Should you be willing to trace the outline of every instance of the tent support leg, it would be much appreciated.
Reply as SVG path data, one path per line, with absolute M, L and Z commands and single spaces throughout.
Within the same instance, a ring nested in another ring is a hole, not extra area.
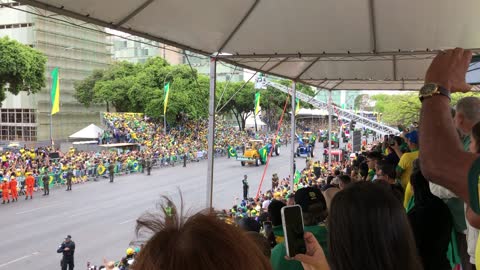
M 291 107 L 291 138 L 291 150 L 290 171 L 291 191 L 294 192 L 294 184 L 295 172 L 294 168 L 295 152 L 296 154 L 295 148 L 296 132 L 295 109 L 296 103 L 295 105 L 296 97 L 296 83 L 294 80 L 292 83 L 292 91 L 291 98 L 292 96 Z
M 328 156 L 328 167 L 330 171 L 331 169 L 332 161 L 332 157 L 331 153 L 332 149 L 332 135 L 331 137 L 332 131 L 332 90 L 329 90 L 328 109 L 328 147 L 329 151 Z
M 214 162 L 214 146 L 215 124 L 215 99 L 216 77 L 216 67 L 217 59 L 214 57 L 210 57 L 210 80 L 209 103 L 209 111 L 208 134 L 208 160 L 206 198 L 206 208 L 213 208 L 213 184 Z

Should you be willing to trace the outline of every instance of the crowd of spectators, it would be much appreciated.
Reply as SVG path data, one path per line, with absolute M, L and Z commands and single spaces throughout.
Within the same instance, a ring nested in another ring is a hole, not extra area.
M 465 83 L 465 75 L 472 53 L 457 49 L 439 53 L 427 72 L 426 83 L 434 83 L 445 88 L 441 91 L 422 93 L 423 101 L 419 129 L 413 128 L 398 135 L 385 137 L 382 142 L 356 154 L 349 162 L 336 165 L 334 169 L 319 174 L 318 162 L 309 162 L 299 177 L 295 176 L 291 189 L 291 175 L 281 181 L 277 174 L 272 177 L 272 187 L 258 197 L 241 201 L 230 210 L 220 213 L 209 210 L 186 217 L 182 208 L 167 212 L 164 206 L 160 215 L 148 214 L 138 220 L 138 230 L 147 229 L 151 234 L 133 265 L 133 269 L 275 269 L 351 270 L 355 269 L 394 270 L 415 269 L 474 269 L 478 261 L 475 250 L 480 224 L 480 201 L 478 189 L 480 170 L 479 148 L 480 142 L 480 100 L 475 97 L 464 98 L 457 103 L 455 115 L 451 114 L 446 92 L 465 91 L 471 87 Z M 306 253 L 286 258 L 281 216 L 282 207 L 293 204 L 301 205 L 305 227 Z
M 178 163 L 196 161 L 207 158 L 207 121 L 185 121 L 176 126 L 170 127 L 167 133 L 163 134 L 163 126 L 151 121 L 140 114 L 126 113 L 105 113 L 105 131 L 99 135 L 99 144 L 130 143 L 138 144 L 138 148 L 119 151 L 102 150 L 85 152 L 79 151 L 72 147 L 67 152 L 62 152 L 52 147 L 33 148 L 21 147 L 13 147 L 0 152 L 0 193 L 5 204 L 16 201 L 14 194 L 26 195 L 25 180 L 29 174 L 35 179 L 32 189 L 36 191 L 67 184 L 69 182 L 75 184 L 113 175 L 120 175 L 141 172 L 153 167 L 173 166 Z M 223 121 L 219 120 L 216 129 L 215 155 L 225 155 L 229 146 L 240 148 L 251 138 L 267 139 L 265 134 L 250 134 L 225 125 Z

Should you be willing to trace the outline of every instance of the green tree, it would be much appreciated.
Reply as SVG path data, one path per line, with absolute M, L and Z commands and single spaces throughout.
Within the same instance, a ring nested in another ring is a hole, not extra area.
M 223 110 L 218 113 L 231 112 L 236 120 L 240 130 L 244 130 L 246 121 L 247 118 L 252 115 L 254 109 L 254 105 L 255 93 L 254 84 L 250 82 L 245 85 L 244 88 L 239 91 L 237 90 L 245 83 L 241 82 L 230 82 L 226 88 L 223 99 L 224 101 L 222 106 Z M 225 86 L 223 82 L 217 85 L 217 89 L 224 89 Z M 219 93 L 221 91 L 217 91 L 217 100 Z M 233 97 L 229 102 L 228 100 L 232 97 Z
M 78 101 L 88 107 L 92 104 L 100 103 L 114 106 L 117 112 L 142 112 L 157 120 L 163 119 L 164 84 L 169 83 L 170 88 L 167 112 L 167 122 L 175 122 L 179 115 L 187 115 L 191 120 L 207 116 L 207 107 L 209 81 L 207 76 L 200 76 L 187 65 L 170 66 L 164 59 L 157 57 L 148 59 L 144 64 L 134 64 L 126 62 L 116 62 L 104 71 L 94 71 L 90 76 L 75 84 L 76 91 L 75 96 Z
M 32 48 L 10 39 L 6 37 L 0 39 L 0 105 L 6 96 L 5 91 L 8 91 L 16 95 L 21 91 L 25 91 L 29 93 L 35 93 L 41 90 L 45 85 L 46 58 L 43 54 Z
M 421 105 L 417 92 L 397 95 L 381 94 L 374 95 L 370 98 L 375 102 L 374 110 L 382 114 L 382 121 L 390 125 L 396 126 L 397 125 L 410 125 L 413 121 L 417 121 L 419 120 Z M 475 92 L 468 93 L 456 93 L 452 94 L 452 100 L 451 105 L 455 106 L 460 99 L 467 96 L 473 96 L 480 97 L 480 94 Z
M 81 81 L 77 81 L 74 85 L 75 91 L 74 97 L 82 104 L 87 107 L 89 107 L 93 104 L 100 103 L 97 96 L 95 94 L 94 90 L 95 84 L 103 78 L 104 74 L 104 70 L 94 70 L 88 77 Z

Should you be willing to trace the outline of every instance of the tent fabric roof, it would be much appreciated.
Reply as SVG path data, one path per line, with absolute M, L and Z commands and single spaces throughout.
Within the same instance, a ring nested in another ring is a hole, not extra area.
M 480 0 L 465 0 L 460 3 L 449 0 L 338 0 L 334 1 L 320 0 L 303 0 L 299 1 L 283 0 L 201 0 L 81 0 L 18 0 L 16 1 L 96 24 L 206 55 L 217 55 L 219 59 L 243 67 L 291 79 L 311 85 L 332 89 L 419 90 L 425 71 L 436 51 L 457 46 L 478 51 L 480 47 L 480 37 L 477 33 L 476 13 L 480 8 Z
M 298 116 L 296 117 L 309 116 L 328 116 L 328 111 L 324 109 L 314 109 L 300 108 L 300 109 L 296 115 Z M 290 112 L 289 112 L 290 114 L 292 113 Z
M 94 124 L 90 124 L 90 125 L 84 128 L 69 136 L 70 139 L 98 139 L 98 133 L 99 133 L 103 132 L 103 129 L 99 127 Z

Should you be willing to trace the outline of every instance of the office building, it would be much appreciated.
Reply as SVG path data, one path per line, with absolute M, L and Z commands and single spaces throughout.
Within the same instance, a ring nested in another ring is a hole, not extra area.
M 74 98 L 74 83 L 90 75 L 94 69 L 106 69 L 111 62 L 110 42 L 108 35 L 101 28 L 58 15 L 52 16 L 50 12 L 12 2 L 0 6 L 0 37 L 7 36 L 40 51 L 47 57 L 46 72 L 46 86 L 38 93 L 31 95 L 22 92 L 16 96 L 8 93 L 0 109 L 0 141 L 50 141 L 50 109 L 51 71 L 58 66 L 60 77 L 60 112 L 53 116 L 53 140 L 59 140 L 65 139 L 71 134 L 92 123 L 101 124 L 100 112 L 105 110 L 105 106 L 94 106 L 86 108 Z M 24 11 L 33 12 L 33 14 Z

